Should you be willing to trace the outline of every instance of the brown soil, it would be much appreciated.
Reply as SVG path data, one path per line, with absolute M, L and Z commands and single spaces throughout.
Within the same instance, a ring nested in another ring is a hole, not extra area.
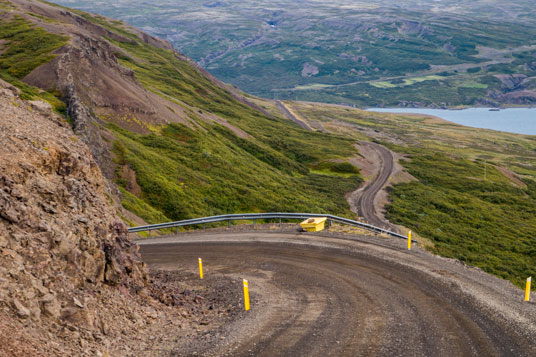
M 138 197 L 141 193 L 141 187 L 137 184 L 136 177 L 136 173 L 130 166 L 126 165 L 125 165 L 121 167 L 121 172 L 120 174 L 122 179 L 126 182 L 125 186 L 127 190 L 128 191 L 134 195 Z
M 495 166 L 496 169 L 507 178 L 512 181 L 512 183 L 523 188 L 527 187 L 525 183 L 519 179 L 519 178 L 515 173 L 508 169 L 503 167 L 497 166 Z

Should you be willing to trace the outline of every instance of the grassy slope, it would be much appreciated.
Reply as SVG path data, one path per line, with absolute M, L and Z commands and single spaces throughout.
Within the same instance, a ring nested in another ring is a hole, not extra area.
M 115 136 L 114 151 L 118 165 L 117 182 L 125 196 L 123 205 L 151 223 L 216 214 L 250 211 L 294 211 L 327 212 L 348 216 L 352 215 L 343 195 L 359 185 L 361 179 L 358 171 L 346 172 L 343 177 L 337 176 L 340 167 L 325 162 L 329 159 L 343 159 L 357 154 L 352 140 L 335 135 L 306 132 L 287 120 L 276 117 L 270 118 L 236 100 L 225 90 L 214 84 L 188 62 L 181 59 L 173 52 L 146 44 L 119 22 L 77 11 L 79 15 L 130 40 L 125 42 L 109 41 L 124 50 L 119 59 L 123 65 L 134 70 L 135 76 L 144 87 L 182 106 L 192 122 L 191 127 L 175 124 L 157 127 L 150 126 L 151 134 L 142 136 L 109 123 L 106 129 Z M 22 88 L 27 100 L 36 96 L 53 96 L 21 82 L 21 78 L 39 65 L 53 58 L 50 52 L 63 45 L 68 39 L 50 34 L 21 18 L 13 18 L 11 22 L 0 20 L 0 37 L 9 40 L 0 59 L 2 78 Z M 248 133 L 249 138 L 241 138 L 222 125 L 201 119 L 204 112 L 217 116 Z M 137 183 L 142 189 L 134 195 L 126 190 L 130 182 L 122 174 L 124 165 L 135 170 Z M 312 173 L 309 168 L 321 164 L 327 167 L 323 172 Z
M 22 82 L 21 79 L 41 64 L 47 63 L 55 57 L 51 52 L 65 45 L 68 39 L 65 37 L 51 34 L 36 26 L 19 16 L 15 16 L 7 19 L 0 18 L 0 39 L 7 41 L 2 47 L 6 49 L 0 52 L 0 78 L 15 85 L 21 89 L 21 97 L 26 100 L 36 99 L 38 98 L 46 100 L 52 104 L 55 109 L 61 112 L 65 111 L 65 105 L 51 92 L 43 92 Z M 7 2 L 0 6 L 0 14 L 4 11 L 11 9 Z
M 116 147 L 121 154 L 120 160 L 134 168 L 143 192 L 140 198 L 172 220 L 212 214 L 252 211 L 325 211 L 345 215 L 352 215 L 343 196 L 361 182 L 358 172 L 341 179 L 331 175 L 310 173 L 309 167 L 327 159 L 348 157 L 356 154 L 351 141 L 338 136 L 306 132 L 283 119 L 267 117 L 235 100 L 229 93 L 210 81 L 189 63 L 178 59 L 173 52 L 147 45 L 127 33 L 135 42 L 112 42 L 130 55 L 120 57 L 122 64 L 134 70 L 137 79 L 148 89 L 182 106 L 202 129 L 193 130 L 183 125 L 171 125 L 158 129 L 151 135 L 141 136 L 110 126 L 118 141 Z M 205 123 L 198 117 L 203 111 L 215 114 L 252 136 L 247 139 L 240 138 L 228 129 L 215 123 Z M 138 206 L 138 200 L 133 199 L 125 206 L 150 221 L 160 220 L 145 214 Z M 125 31 L 116 24 L 108 24 L 109 29 L 125 35 Z
M 496 275 L 510 280 L 520 287 L 526 277 L 536 275 L 536 241 L 533 236 L 536 229 L 536 137 L 468 128 L 423 116 L 389 115 L 361 111 L 343 107 L 301 104 L 292 107 L 310 120 L 317 120 L 327 128 L 335 132 L 343 130 L 353 137 L 367 139 L 367 135 L 375 136 L 394 151 L 406 154 L 406 159 L 401 162 L 408 172 L 419 181 L 395 185 L 390 194 L 391 203 L 388 207 L 388 217 L 392 221 L 414 230 L 420 235 L 434 241 L 433 252 L 448 257 L 456 258 Z M 526 185 L 517 184 L 500 172 L 498 168 L 508 168 L 517 174 Z M 355 126 L 353 130 L 334 123 L 335 119 Z

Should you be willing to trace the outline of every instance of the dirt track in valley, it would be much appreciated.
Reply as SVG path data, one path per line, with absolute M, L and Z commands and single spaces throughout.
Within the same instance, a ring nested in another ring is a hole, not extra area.
M 195 344 L 198 355 L 266 356 L 357 356 L 457 356 L 461 355 L 496 356 L 536 356 L 536 304 L 522 302 L 522 292 L 507 282 L 455 261 L 434 256 L 422 250 L 407 251 L 403 241 L 380 238 L 339 236 L 327 233 L 320 235 L 294 233 L 228 232 L 224 233 L 196 233 L 139 242 L 144 261 L 156 269 L 197 271 L 197 257 L 203 257 L 206 275 L 230 276 L 238 282 L 245 277 L 251 282 L 252 310 L 226 327 L 223 337 L 201 339 Z M 192 350 L 176 349 L 176 355 L 191 355 Z

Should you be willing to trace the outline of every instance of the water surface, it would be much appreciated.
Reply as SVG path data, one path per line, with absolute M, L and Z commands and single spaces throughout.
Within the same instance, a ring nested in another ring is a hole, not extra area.
M 428 109 L 429 108 L 369 108 L 368 111 L 395 113 L 411 113 L 431 115 L 459 124 L 471 127 L 489 129 L 521 134 L 536 135 L 536 108 L 509 108 L 498 111 L 492 111 L 488 108 L 472 108 L 460 110 Z

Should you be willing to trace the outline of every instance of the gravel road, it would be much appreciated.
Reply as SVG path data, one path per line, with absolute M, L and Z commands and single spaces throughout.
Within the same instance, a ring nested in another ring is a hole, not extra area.
M 382 356 L 458 356 L 462 355 L 495 356 L 536 356 L 536 304 L 523 302 L 523 292 L 508 282 L 484 273 L 478 269 L 468 267 L 457 261 L 434 256 L 422 250 L 405 251 L 404 242 L 377 237 L 361 237 L 330 234 L 235 232 L 218 234 L 195 233 L 138 242 L 145 262 L 152 268 L 169 270 L 184 269 L 196 270 L 197 257 L 203 257 L 206 275 L 221 275 L 249 279 L 252 298 L 252 310 L 226 327 L 225 338 L 209 339 L 199 343 L 198 355 L 273 356 L 277 355 L 300 356 L 354 356 L 359 355 Z
M 368 223 L 380 227 L 391 229 L 392 227 L 377 216 L 374 203 L 375 198 L 378 193 L 386 184 L 393 171 L 393 157 L 391 152 L 383 146 L 372 142 L 361 142 L 360 145 L 369 147 L 370 148 L 377 152 L 380 159 L 379 172 L 377 176 L 366 186 L 357 200 L 358 214 L 366 219 Z

